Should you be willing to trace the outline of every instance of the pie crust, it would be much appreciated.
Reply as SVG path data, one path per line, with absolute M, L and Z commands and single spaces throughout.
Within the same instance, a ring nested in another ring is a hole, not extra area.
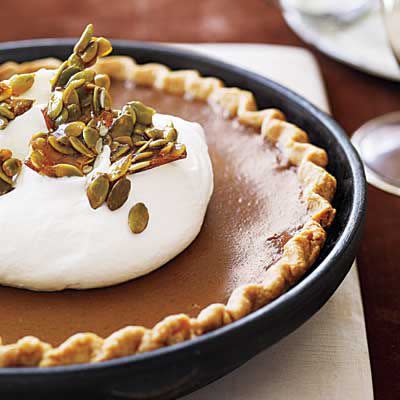
M 92 363 L 146 352 L 185 341 L 232 323 L 269 303 L 286 291 L 299 280 L 316 260 L 326 239 L 325 229 L 333 222 L 335 210 L 330 203 L 336 190 L 336 179 L 325 170 L 328 162 L 327 152 L 309 143 L 308 135 L 298 127 L 286 121 L 284 115 L 277 109 L 258 110 L 253 93 L 237 88 L 226 88 L 221 80 L 211 77 L 202 77 L 196 70 L 185 70 L 173 71 L 164 65 L 153 63 L 139 65 L 132 58 L 124 56 L 111 56 L 99 60 L 95 67 L 97 72 L 107 74 L 115 80 L 129 80 L 140 86 L 151 87 L 167 93 L 207 102 L 215 109 L 230 118 L 236 118 L 242 124 L 256 128 L 264 138 L 276 146 L 283 154 L 290 164 L 297 167 L 297 176 L 302 189 L 302 200 L 307 204 L 309 219 L 303 226 L 283 247 L 283 253 L 279 260 L 268 269 L 263 283 L 241 286 L 234 290 L 226 304 L 212 304 L 201 311 L 195 319 L 183 314 L 168 316 L 151 329 L 138 326 L 128 326 L 115 332 L 104 339 L 93 333 L 80 333 L 73 335 L 58 347 L 53 347 L 35 337 L 27 336 L 12 344 L 2 345 L 0 337 L 0 367 L 47 367 L 83 363 Z M 18 73 L 33 72 L 41 68 L 57 68 L 62 62 L 52 57 L 23 63 L 8 62 L 0 65 L 0 81 Z

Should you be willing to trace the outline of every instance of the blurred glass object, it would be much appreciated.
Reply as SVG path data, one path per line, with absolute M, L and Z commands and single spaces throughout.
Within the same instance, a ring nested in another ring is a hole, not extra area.
M 351 23 L 369 11 L 376 4 L 377 0 L 280 0 L 282 8 L 287 12 L 296 12 L 301 14 L 301 15 L 327 22 L 346 23 Z
M 400 65 L 400 0 L 382 0 L 383 13 L 387 30 L 388 37 L 392 48 L 396 58 Z
M 368 181 L 375 186 L 386 191 L 400 196 L 400 111 L 399 111 L 375 119 L 365 124 L 354 134 L 352 139 L 353 143 L 358 150 L 364 163 Z M 383 18 L 384 18 L 388 38 L 395 57 L 400 67 L 400 0 L 381 0 Z

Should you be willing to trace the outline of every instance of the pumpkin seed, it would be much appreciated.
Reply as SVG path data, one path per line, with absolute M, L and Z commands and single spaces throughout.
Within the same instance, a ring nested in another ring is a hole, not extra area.
M 20 172 L 22 167 L 22 162 L 18 159 L 14 158 L 10 158 L 2 164 L 2 168 L 4 172 L 8 177 L 12 177 L 16 175 Z
M 84 174 L 88 174 L 93 170 L 93 166 L 91 165 L 85 165 L 84 167 L 83 165 L 82 171 Z
M 78 80 L 74 80 L 68 84 L 63 92 L 62 97 L 64 103 L 67 104 L 79 104 L 79 101 L 70 102 L 69 99 L 73 92 L 75 92 L 75 89 L 79 88 L 85 84 L 85 80 L 84 79 L 80 79 Z
M 0 130 L 4 130 L 7 126 L 8 124 L 8 120 L 4 117 L 0 116 Z
M 10 80 L 10 85 L 12 89 L 12 95 L 14 96 L 18 96 L 24 93 L 32 87 L 34 82 L 34 74 L 30 73 L 32 74 L 24 74 L 14 75 Z
M 134 163 L 129 169 L 129 173 L 133 174 L 134 173 L 141 171 L 151 166 L 151 162 L 149 161 L 141 161 L 143 162 Z
M 86 26 L 86 27 L 77 43 L 75 44 L 74 49 L 73 48 L 74 53 L 81 53 L 86 49 L 90 42 L 93 36 L 94 30 L 94 28 L 92 24 L 90 24 Z
M 14 184 L 13 183 L 12 178 L 11 178 L 4 173 L 2 169 L 0 169 L 0 179 L 2 180 L 10 185 Z
M 150 148 L 156 148 L 165 146 L 168 142 L 167 140 L 163 139 L 160 139 L 152 141 L 149 145 Z
M 0 162 L 3 162 L 11 158 L 12 156 L 12 151 L 8 149 L 0 149 Z
M 174 147 L 174 143 L 170 142 L 167 145 L 162 148 L 159 152 L 160 155 L 165 155 L 171 152 Z
M 135 112 L 133 108 L 128 105 L 126 105 L 122 108 L 121 113 L 123 114 L 127 114 L 131 116 L 133 124 L 135 125 L 137 121 L 136 113 Z
M 115 142 L 117 142 L 121 144 L 125 144 L 131 146 L 129 147 L 133 147 L 133 142 L 131 136 L 121 136 L 116 138 L 115 137 Z
M 103 37 L 99 37 L 96 41 L 97 41 L 98 47 L 97 57 L 104 57 L 111 53 L 112 49 L 111 42 Z
M 47 138 L 48 134 L 44 132 L 39 132 L 33 135 L 32 136 L 30 140 L 30 143 L 34 142 L 38 139 L 41 138 L 45 138 L 43 139 Z
M 83 144 L 79 138 L 75 137 L 70 137 L 69 139 L 73 148 L 80 153 L 88 157 L 94 157 L 95 155 L 91 152 L 89 148 L 87 148 L 85 144 Z
M 135 154 L 134 159 L 135 164 L 137 162 L 153 156 L 155 152 L 149 151 L 141 153 L 138 154 Z
M 85 68 L 85 64 L 83 62 L 81 58 L 78 54 L 74 53 L 68 58 L 68 59 L 67 63 L 72 66 L 75 66 L 82 70 L 83 69 Z
M 78 137 L 81 135 L 86 126 L 84 122 L 79 121 L 75 121 L 67 124 L 64 128 L 64 132 L 67 136 L 72 137 L 70 136 Z
M 30 160 L 34 167 L 39 170 L 43 167 L 44 163 L 44 158 L 43 154 L 39 151 L 37 150 L 35 150 L 31 152 L 30 156 Z
M 113 162 L 117 161 L 117 160 L 128 152 L 130 151 L 130 147 L 127 145 L 121 145 L 114 151 L 111 157 L 111 161 Z
M 77 91 L 74 89 L 73 89 L 69 91 L 69 93 L 68 97 L 64 97 L 63 99 L 65 104 L 68 105 L 77 104 L 75 105 L 80 105 L 79 97 Z
M 71 104 L 67 106 L 67 108 L 70 122 L 71 121 L 76 121 L 81 115 L 81 109 L 79 104 Z
M 95 75 L 95 71 L 88 69 L 86 69 L 82 71 L 76 73 L 72 76 L 70 78 L 68 81 L 67 85 L 71 83 L 73 81 L 84 79 L 87 82 L 93 82 L 94 79 L 96 74 Z
M 146 128 L 146 126 L 142 124 L 138 123 L 137 122 L 134 128 L 134 134 L 141 135 L 145 134 Z
M 27 111 L 31 108 L 34 101 L 29 99 L 14 99 L 13 102 L 13 111 L 15 115 L 16 116 L 17 116 L 21 115 Z
M 111 97 L 107 89 L 103 88 L 100 91 L 100 95 L 99 99 L 101 108 L 105 110 L 110 110 L 112 102 Z
M 82 78 L 78 79 L 73 79 L 69 82 L 67 83 L 66 88 L 70 88 L 77 89 L 82 86 L 87 82 L 85 78 Z
M 9 184 L 0 179 L 0 196 L 5 194 L 12 190 L 12 185 Z
M 152 139 L 149 139 L 151 140 L 145 142 L 136 152 L 136 154 L 142 152 L 148 148 L 152 141 Z
M 131 108 L 130 111 L 130 113 L 129 113 L 131 116 L 133 124 L 136 125 L 137 121 L 137 116 L 135 111 Z
M 60 114 L 55 120 L 54 122 L 57 127 L 67 122 L 68 120 L 68 110 L 65 108 L 63 108 Z
M 50 119 L 54 120 L 59 116 L 62 111 L 63 105 L 63 93 L 60 91 L 56 91 L 51 94 L 50 99 L 48 106 L 47 113 Z
M 80 101 L 81 107 L 83 108 L 91 106 L 93 97 L 92 93 L 85 88 L 87 87 L 82 87 L 77 89 L 78 94 Z
M 128 219 L 128 223 L 132 233 L 138 234 L 142 232 L 146 229 L 149 221 L 149 213 L 147 207 L 142 203 L 136 203 L 131 209 L 129 213 Z
M 175 144 L 174 148 L 173 149 L 173 155 L 178 157 L 186 153 L 186 146 L 183 144 Z
M 82 177 L 83 175 L 82 171 L 80 170 L 75 166 L 68 164 L 58 164 L 53 167 L 54 169 L 55 175 L 58 177 L 73 177 L 75 176 Z
M 135 111 L 138 123 L 142 124 L 147 126 L 152 124 L 152 118 L 156 111 L 152 108 L 145 105 L 141 102 L 137 101 L 133 101 L 128 103 L 129 106 Z
M 9 120 L 11 120 L 15 118 L 15 114 L 11 111 L 9 106 L 5 104 L 0 104 L 0 115 L 8 119 Z
M 88 126 L 84 128 L 83 133 L 83 137 L 85 142 L 88 147 L 92 149 L 96 147 L 97 141 L 98 141 L 100 136 L 99 135 L 98 131 L 94 128 Z
M 57 139 L 58 143 L 59 143 L 64 146 L 68 146 L 70 147 L 71 145 L 68 137 L 66 136 L 59 136 L 61 137 L 57 137 Z
M 117 112 L 117 116 L 121 114 L 129 114 L 133 112 L 133 109 L 127 104 L 122 107 L 121 111 L 117 110 L 113 110 L 113 113 Z
M 74 65 L 71 65 L 63 70 L 59 77 L 57 84 L 59 86 L 64 86 L 69 82 L 70 78 L 82 70 L 78 67 Z
M 129 154 L 112 164 L 109 170 L 108 175 L 109 178 L 111 182 L 114 182 L 123 176 L 126 175 L 132 163 L 132 154 Z
M 131 181 L 125 177 L 120 179 L 115 183 L 110 192 L 107 199 L 107 205 L 110 210 L 114 211 L 118 209 L 124 205 L 128 198 L 131 188 Z
M 62 154 L 69 155 L 71 155 L 75 153 L 75 151 L 70 147 L 65 146 L 61 144 L 57 141 L 56 137 L 52 136 L 49 136 L 48 139 L 48 143 L 58 152 Z
M 109 76 L 105 74 L 97 74 L 94 79 L 94 83 L 98 86 L 105 88 L 108 91 L 110 88 L 111 82 Z
M 87 125 L 92 128 L 97 128 L 97 122 L 95 118 L 92 118 L 88 123 Z
M 94 88 L 93 95 L 93 110 L 95 115 L 101 114 L 100 113 L 101 109 L 100 100 L 100 93 L 101 89 L 99 86 L 95 86 Z
M 8 99 L 12 94 L 12 88 L 8 84 L 4 82 L 0 82 L 0 101 L 2 101 Z
M 137 143 L 142 142 L 144 142 L 144 140 L 143 136 L 135 134 L 134 134 L 130 137 L 132 137 L 132 140 L 135 146 L 140 146 L 145 143 L 143 143 L 139 145 L 137 145 Z
M 163 139 L 164 137 L 164 132 L 161 130 L 153 127 L 145 130 L 145 133 L 147 137 L 155 140 L 158 139 Z
M 89 157 L 85 159 L 81 160 L 83 166 L 84 165 L 88 165 L 93 164 L 96 158 L 95 154 L 93 157 Z
M 148 144 L 149 141 L 147 140 L 139 140 L 135 142 L 134 140 L 134 146 L 137 147 L 141 147 Z
M 37 137 L 32 143 L 32 147 L 33 145 L 35 149 L 44 149 L 46 147 L 47 143 L 47 141 L 45 137 Z
M 84 63 L 87 64 L 94 60 L 96 58 L 98 49 L 98 44 L 96 41 L 92 41 L 86 48 L 84 52 L 81 54 L 81 58 Z
M 68 61 L 64 61 L 58 68 L 54 76 L 50 80 L 51 86 L 51 90 L 53 91 L 56 87 L 60 86 L 58 84 L 58 82 L 63 71 L 67 68 L 69 63 Z
M 132 132 L 133 128 L 133 124 L 132 119 L 129 115 L 125 114 L 123 114 L 114 120 L 114 121 L 110 129 L 109 130 L 110 135 L 114 138 L 116 138 L 122 136 L 130 136 Z
M 165 130 L 164 135 L 165 139 L 169 142 L 176 142 L 178 137 L 178 134 L 176 129 L 172 126 L 173 127 L 167 127 Z
M 102 152 L 103 148 L 103 142 L 101 138 L 99 138 L 96 143 L 95 148 L 96 153 L 99 154 Z
M 98 175 L 91 183 L 88 187 L 87 192 L 87 196 L 90 204 L 93 209 L 99 208 L 106 200 L 108 195 L 110 184 L 109 180 L 106 175 Z

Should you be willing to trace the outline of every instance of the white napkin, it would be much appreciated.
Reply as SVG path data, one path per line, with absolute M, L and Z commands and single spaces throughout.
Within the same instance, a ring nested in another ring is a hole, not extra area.
M 354 265 L 349 274 L 335 294 L 317 314 L 296 331 L 254 358 L 236 371 L 184 398 L 186 400 L 342 400 L 373 400 L 372 383 L 361 296 L 356 266 Z M 323 109 L 328 111 L 328 105 L 324 88 L 319 69 L 312 55 L 306 50 L 292 47 L 268 45 L 208 44 L 189 47 L 238 65 L 245 67 L 275 80 L 298 92 Z

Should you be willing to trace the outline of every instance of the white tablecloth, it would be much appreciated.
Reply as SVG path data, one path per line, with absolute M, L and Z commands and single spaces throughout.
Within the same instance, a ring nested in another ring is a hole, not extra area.
M 186 400 L 341 400 L 373 400 L 372 384 L 364 318 L 358 276 L 354 265 L 349 274 L 335 294 L 317 314 L 296 331 L 281 341 L 257 356 L 240 368 L 216 382 L 184 398 Z M 212 44 L 190 46 L 189 47 L 255 71 L 279 82 L 304 96 L 324 110 L 329 110 L 326 94 L 319 69 L 312 55 L 304 49 L 282 46 L 264 45 Z

